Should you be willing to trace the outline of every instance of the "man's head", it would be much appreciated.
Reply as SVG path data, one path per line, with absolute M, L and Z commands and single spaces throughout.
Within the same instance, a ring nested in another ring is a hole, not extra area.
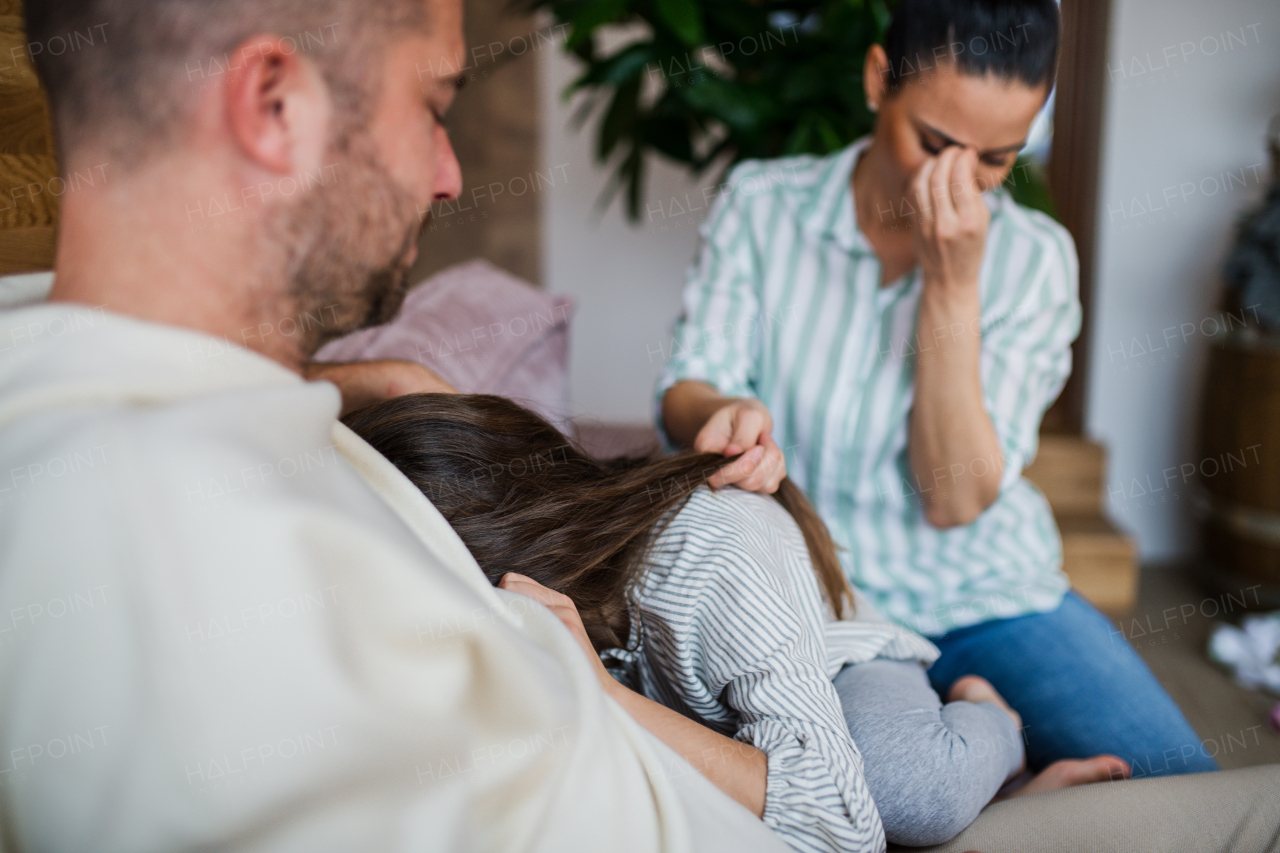
M 38 71 L 49 95 L 64 173 L 88 164 L 109 163 L 115 186 L 130 187 L 137 204 L 165 204 L 194 231 L 210 231 L 203 244 L 193 238 L 183 248 L 236 253 L 221 259 L 245 283 L 224 313 L 263 318 L 322 317 L 289 345 L 305 358 L 325 340 L 392 317 L 403 299 L 408 269 L 430 204 L 460 191 L 459 169 L 440 118 L 453 98 L 462 47 L 459 3 L 448 0 L 27 0 L 28 39 L 34 44 L 94 28 L 103 38 L 76 51 L 33 51 Z M 74 207 L 82 201 L 67 194 L 64 236 L 88 245 Z M 154 319 L 208 328 L 209 323 L 185 322 L 178 304 Z M 218 259 L 195 257 L 190 263 L 205 266 Z M 168 226 L 159 210 L 148 218 Z M 238 217 L 224 215 L 229 208 L 246 211 Z M 202 313 L 218 313 L 212 302 Z

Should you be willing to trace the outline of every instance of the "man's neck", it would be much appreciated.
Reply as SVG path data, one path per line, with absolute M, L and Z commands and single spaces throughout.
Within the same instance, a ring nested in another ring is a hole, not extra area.
M 179 181 L 166 181 L 164 175 L 148 175 L 145 181 L 121 179 L 112 187 L 85 190 L 64 197 L 54 282 L 49 300 L 83 303 L 153 322 L 199 330 L 253 350 L 299 373 L 306 358 L 288 336 L 260 334 L 259 329 L 277 324 L 290 313 L 284 276 L 261 273 L 272 262 L 256 232 L 260 221 L 230 213 L 219 214 L 223 220 L 203 214 L 193 220 L 189 212 L 210 200 L 195 193 L 187 206 L 166 187 L 182 186 Z

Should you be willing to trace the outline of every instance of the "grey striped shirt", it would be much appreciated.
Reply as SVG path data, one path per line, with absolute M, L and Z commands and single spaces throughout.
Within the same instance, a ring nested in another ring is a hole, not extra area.
M 646 574 L 636 592 L 631 649 L 606 652 L 618 677 L 647 696 L 722 733 L 758 747 L 769 756 L 764 821 L 797 851 L 879 851 L 886 847 L 881 823 L 864 781 L 861 755 L 849 735 L 831 679 L 845 663 L 866 661 L 878 656 L 933 662 L 939 652 L 926 639 L 885 621 L 836 621 L 821 594 L 802 534 L 792 518 L 774 499 L 732 488 L 714 492 L 703 486 L 669 522 L 653 545 Z
M 887 287 L 879 286 L 880 264 L 857 224 L 849 177 L 865 139 L 831 156 L 744 162 L 735 168 L 702 227 L 703 243 L 688 275 L 682 312 L 657 396 L 681 379 L 703 380 L 728 396 L 755 396 L 768 406 L 774 418 L 774 439 L 786 453 L 789 476 L 808 494 L 840 545 L 847 575 L 891 619 L 930 635 L 988 619 L 1054 609 L 1066 590 L 1058 531 L 1045 498 L 1020 473 L 1035 455 L 1040 418 L 1070 373 L 1070 345 L 1080 327 L 1075 250 L 1067 231 L 1044 215 L 1019 207 L 1001 190 L 985 195 L 992 212 L 981 277 L 981 375 L 985 401 L 1006 461 L 1000 496 L 972 525 L 935 529 L 925 519 L 917 490 L 946 489 L 953 470 L 939 471 L 933 483 L 915 483 L 906 445 L 916 363 L 935 356 L 937 338 L 956 332 L 916 328 L 921 282 L 918 269 Z M 984 474 L 998 459 L 959 459 L 954 473 Z

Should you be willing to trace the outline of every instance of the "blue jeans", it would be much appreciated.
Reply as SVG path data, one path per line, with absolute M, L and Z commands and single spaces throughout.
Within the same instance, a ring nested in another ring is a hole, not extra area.
M 1179 709 L 1122 634 L 1110 621 L 1072 591 L 1055 611 L 981 623 L 931 638 L 943 654 L 928 672 L 933 686 L 944 698 L 953 682 L 967 673 L 987 678 L 1024 720 L 1028 767 L 1036 771 L 1059 759 L 1112 753 L 1131 763 L 1134 778 L 1217 770 L 1217 765 Z

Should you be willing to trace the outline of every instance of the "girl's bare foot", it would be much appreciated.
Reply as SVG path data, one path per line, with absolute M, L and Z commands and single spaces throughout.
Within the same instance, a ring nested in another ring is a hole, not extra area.
M 1007 713 L 1013 721 L 1016 729 L 1021 730 L 1022 722 L 1020 715 L 1009 706 L 988 680 L 976 675 L 966 675 L 957 680 L 952 686 L 948 695 L 948 701 L 989 702 L 995 704 Z
M 1020 715 L 1012 709 L 989 681 L 977 675 L 966 675 L 957 680 L 952 686 L 948 694 L 948 701 L 986 702 L 994 704 L 1006 713 L 1012 720 L 1017 736 L 1021 736 L 1022 722 Z M 1018 767 L 1006 781 L 1006 785 L 1018 785 L 1025 776 L 1026 766 L 1026 757 L 1024 752 Z
M 1009 784 L 1019 786 L 996 797 L 995 802 L 1023 795 L 1061 789 L 1095 782 L 1126 779 L 1131 776 L 1131 767 L 1122 759 L 1113 755 L 1100 755 L 1085 759 L 1066 759 L 1055 762 L 1023 784 L 1016 774 Z M 947 701 L 991 702 L 1009 714 L 1018 730 L 1022 725 L 1021 716 L 1010 707 L 987 680 L 975 675 L 966 675 L 956 681 L 949 692 Z M 1025 758 L 1021 767 L 1025 768 Z
M 1001 800 L 1036 793 L 1104 781 L 1127 779 L 1131 774 L 1131 767 L 1122 759 L 1113 755 L 1100 755 L 1085 759 L 1064 759 L 1051 764 L 1024 785 L 996 799 Z

